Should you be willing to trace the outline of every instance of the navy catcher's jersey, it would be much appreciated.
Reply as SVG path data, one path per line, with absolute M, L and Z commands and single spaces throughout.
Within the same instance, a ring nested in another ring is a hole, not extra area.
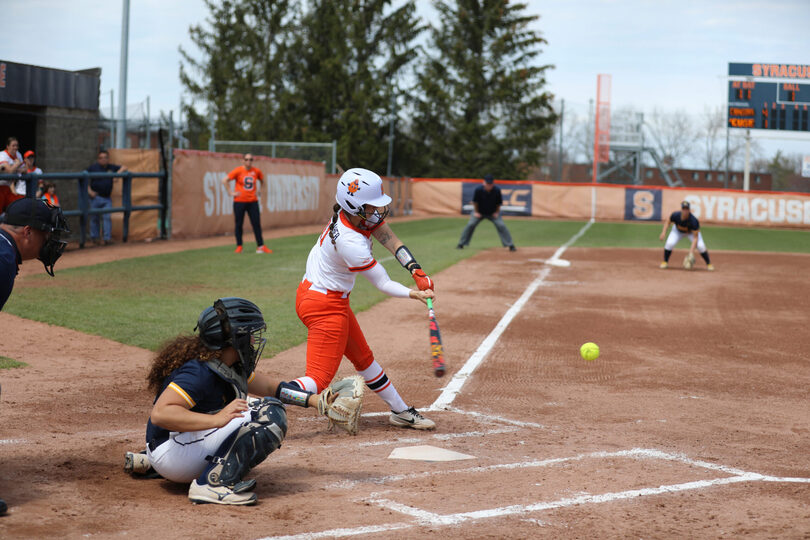
M 12 291 L 15 279 L 17 275 L 21 258 L 15 242 L 11 236 L 4 231 L 0 231 L 0 309 L 1 311 Z
M 190 411 L 207 414 L 214 414 L 223 408 L 236 397 L 234 388 L 205 364 L 195 359 L 189 361 L 169 374 L 164 381 L 163 387 L 156 397 L 155 401 L 166 390 L 173 391 L 182 397 L 190 406 Z M 150 419 L 147 424 L 146 439 L 147 443 L 153 442 L 157 445 L 168 439 L 170 435 L 169 431 L 153 424 Z
M 698 231 L 700 227 L 699 225 L 699 221 L 694 215 L 690 213 L 689 217 L 685 219 L 682 218 L 682 213 L 679 211 L 674 211 L 670 217 L 670 221 L 673 222 L 679 231 L 684 233 L 688 233 L 692 231 Z

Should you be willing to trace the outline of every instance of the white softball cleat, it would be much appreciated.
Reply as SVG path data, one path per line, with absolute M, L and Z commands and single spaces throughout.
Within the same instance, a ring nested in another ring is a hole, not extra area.
M 202 485 L 198 484 L 196 478 L 190 485 L 188 497 L 193 503 L 198 504 L 209 503 L 227 505 L 254 505 L 257 501 L 257 497 L 255 493 L 249 492 L 236 493 L 234 490 L 226 486 L 212 486 L 208 484 Z
M 151 464 L 146 454 L 142 453 L 126 452 L 125 455 L 124 471 L 130 474 L 141 475 L 145 475 L 151 472 Z
M 392 412 L 389 418 L 389 422 L 394 426 L 421 430 L 429 430 L 435 428 L 435 423 L 431 420 L 426 418 L 419 413 L 414 407 L 410 407 L 410 408 L 399 413 Z

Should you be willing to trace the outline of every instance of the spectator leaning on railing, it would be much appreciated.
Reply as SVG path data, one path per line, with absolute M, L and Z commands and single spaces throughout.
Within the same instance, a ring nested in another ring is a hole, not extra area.
M 43 171 L 35 165 L 35 154 L 33 150 L 29 150 L 24 153 L 24 168 L 19 171 L 31 174 L 43 174 Z M 16 189 L 17 194 L 24 196 L 26 195 L 26 181 L 21 179 L 17 182 Z M 43 186 L 43 181 L 40 177 L 38 181 L 38 186 L 36 194 L 36 198 L 41 198 L 44 191 Z
M 92 178 L 88 190 L 91 201 L 90 208 L 99 209 L 112 208 L 111 196 L 113 188 L 113 178 Z M 101 215 L 96 214 L 90 215 L 90 235 L 93 243 L 99 244 L 101 240 L 99 227 L 103 215 L 103 243 L 107 245 L 112 243 L 111 234 L 111 217 L 109 213 Z M 105 150 L 100 150 L 97 156 L 97 161 L 88 167 L 86 171 L 91 173 L 106 172 L 117 172 L 122 173 L 127 172 L 126 166 L 117 165 L 109 163 L 109 153 Z

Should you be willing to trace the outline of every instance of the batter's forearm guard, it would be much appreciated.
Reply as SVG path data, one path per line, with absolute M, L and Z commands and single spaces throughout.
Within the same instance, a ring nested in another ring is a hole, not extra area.
M 395 256 L 402 266 L 411 273 L 417 269 L 421 269 L 421 267 L 415 260 L 409 249 L 403 245 L 397 249 L 395 253 Z
M 288 404 L 300 406 L 305 408 L 309 406 L 308 401 L 309 397 L 313 395 L 313 393 L 301 389 L 296 385 L 286 382 L 280 382 L 276 392 L 276 397 L 282 402 Z

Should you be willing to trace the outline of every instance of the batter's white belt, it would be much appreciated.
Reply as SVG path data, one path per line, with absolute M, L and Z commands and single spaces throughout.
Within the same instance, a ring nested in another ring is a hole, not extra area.
M 341 298 L 346 298 L 349 296 L 350 292 L 337 291 L 329 290 L 325 288 L 315 285 L 305 278 L 302 281 L 303 284 L 308 285 L 308 289 L 317 292 L 321 293 L 327 296 L 338 296 Z

